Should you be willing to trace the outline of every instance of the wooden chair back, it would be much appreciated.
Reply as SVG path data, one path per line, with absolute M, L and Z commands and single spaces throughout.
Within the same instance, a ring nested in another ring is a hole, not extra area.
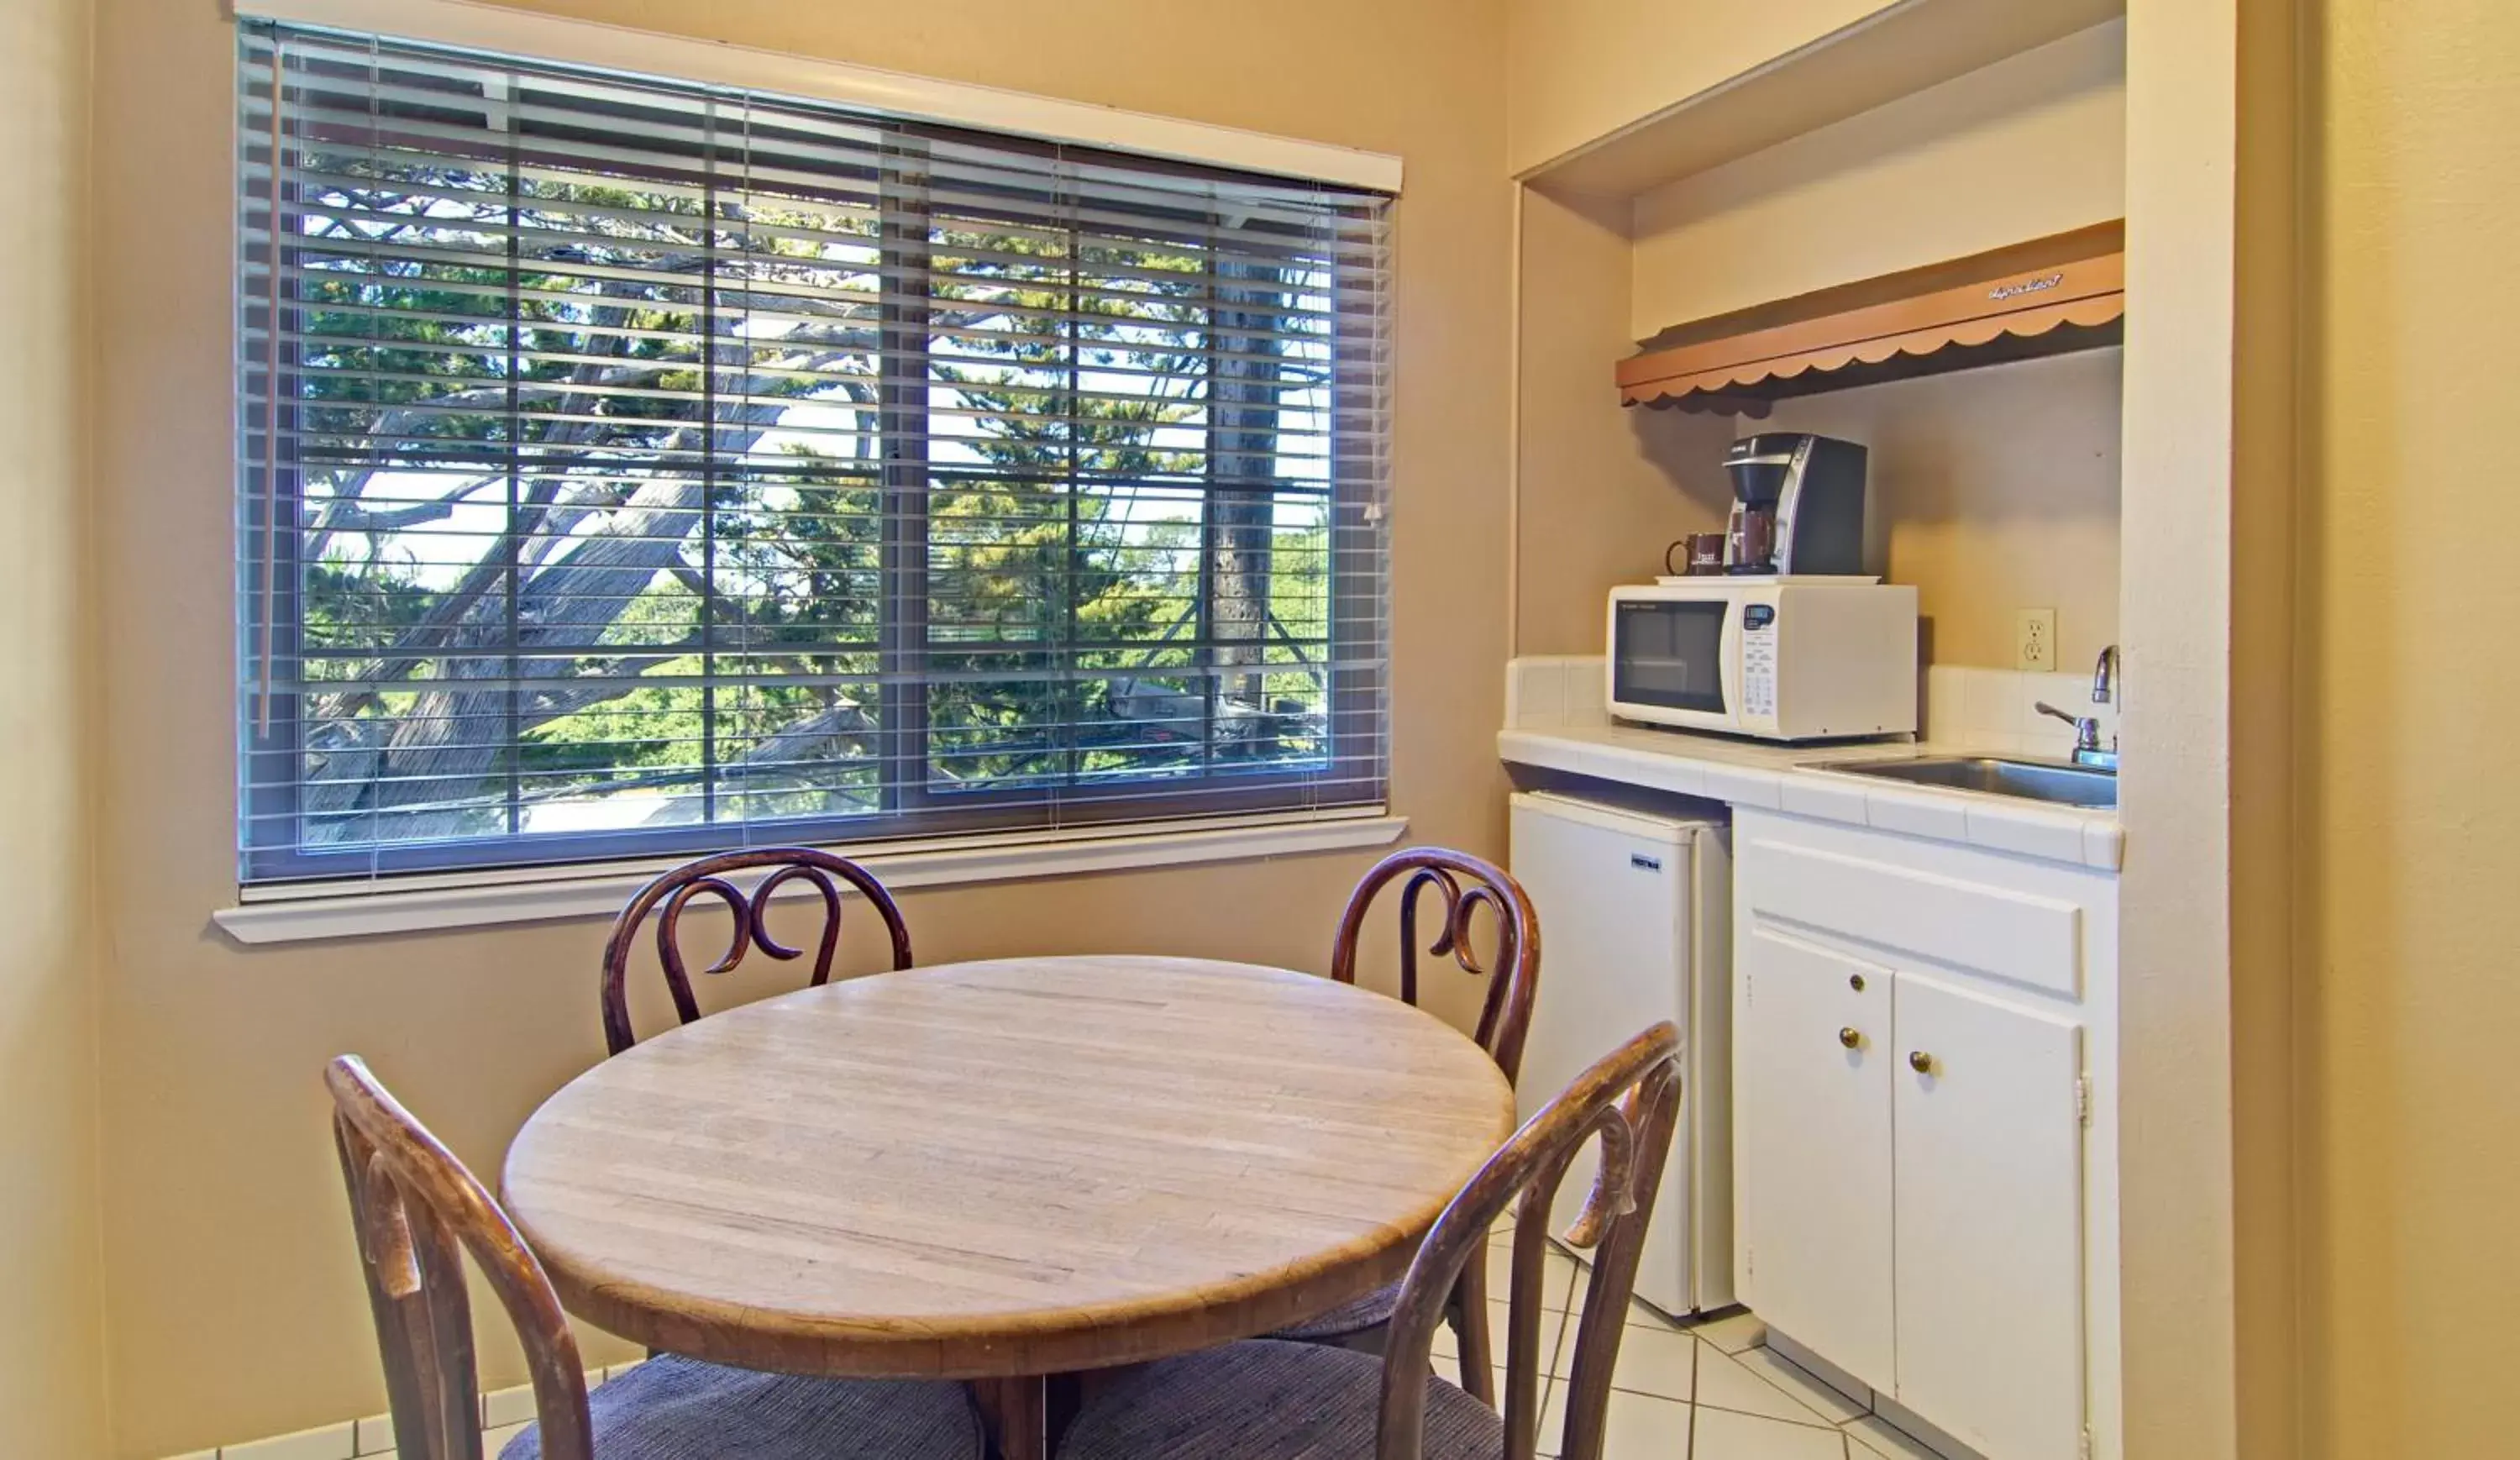
M 714 897 L 729 907 L 735 928 L 726 953 L 703 972 L 713 976 L 733 971 L 752 947 L 777 960 L 794 960 L 804 950 L 780 944 L 770 935 L 766 916 L 773 893 L 791 881 L 805 881 L 821 894 L 825 915 L 810 984 L 827 983 L 842 927 L 842 882 L 864 895 L 885 923 L 895 971 L 911 968 L 913 959 L 908 928 L 891 894 L 874 875 L 848 859 L 808 847 L 750 848 L 702 858 L 672 869 L 640 889 L 616 919 L 603 955 L 602 1014 L 608 1054 L 619 1054 L 637 1042 L 628 1012 L 627 974 L 638 930 L 652 911 L 655 915 L 657 956 L 680 1022 L 687 1025 L 701 1017 L 678 941 L 678 922 L 689 903 L 700 895 Z M 774 868 L 746 893 L 728 874 L 759 867 Z
M 1332 978 L 1354 983 L 1359 943 L 1375 898 L 1388 885 L 1405 878 L 1400 893 L 1400 998 L 1414 1005 L 1418 1002 L 1419 899 L 1430 890 L 1441 897 L 1426 954 L 1450 958 L 1461 970 L 1489 980 L 1474 1036 L 1511 1081 L 1517 1078 L 1535 995 L 1541 955 L 1539 921 L 1524 890 L 1509 874 L 1477 856 L 1438 847 L 1417 847 L 1392 853 L 1369 871 L 1351 893 L 1338 929 L 1331 963 Z M 1492 968 L 1482 965 L 1472 941 L 1472 916 L 1482 904 L 1491 909 L 1497 928 Z
M 1376 1460 L 1419 1460 L 1432 1336 L 1464 1267 L 1483 1261 L 1492 1226 L 1510 1205 L 1514 1212 L 1507 1346 L 1505 1460 L 1534 1460 L 1538 1438 L 1544 1255 L 1552 1205 L 1570 1163 L 1589 1142 L 1598 1140 L 1599 1166 L 1586 1205 L 1565 1239 L 1592 1252 L 1591 1276 L 1578 1321 L 1563 1431 L 1562 1460 L 1601 1460 L 1608 1396 L 1642 1244 L 1672 1141 L 1681 1096 L 1678 1030 L 1666 1021 L 1642 1032 L 1592 1067 L 1521 1127 L 1466 1185 L 1435 1222 L 1405 1278 L 1385 1342 Z
M 591 1420 L 579 1350 L 556 1294 L 542 1266 L 483 1185 L 382 1086 L 358 1058 L 344 1055 L 329 1065 L 325 1079 L 336 1106 L 335 1132 L 387 1382 L 397 1454 L 404 1460 L 482 1460 L 480 1418 L 464 1255 L 479 1267 L 516 1328 L 529 1367 L 546 1460 L 593 1460 Z

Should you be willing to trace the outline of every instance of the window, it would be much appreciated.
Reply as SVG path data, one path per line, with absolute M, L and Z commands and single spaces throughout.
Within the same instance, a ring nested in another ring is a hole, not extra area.
M 768 842 L 830 842 L 1379 803 L 1385 783 L 1386 197 L 909 122 L 822 104 L 252 22 L 240 27 L 240 333 L 241 869 L 248 883 L 640 854 Z

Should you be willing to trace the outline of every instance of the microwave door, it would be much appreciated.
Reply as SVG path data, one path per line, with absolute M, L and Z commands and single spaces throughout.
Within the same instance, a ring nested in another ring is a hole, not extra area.
M 1621 600 L 1612 638 L 1614 699 L 1618 704 L 1729 718 L 1729 689 L 1723 663 L 1731 604 L 1725 600 Z

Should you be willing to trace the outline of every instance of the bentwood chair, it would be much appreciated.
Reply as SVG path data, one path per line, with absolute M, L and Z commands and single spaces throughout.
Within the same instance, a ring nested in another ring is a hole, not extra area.
M 821 893 L 823 923 L 810 982 L 818 986 L 828 982 L 841 931 L 843 883 L 863 895 L 885 923 L 894 971 L 911 968 L 914 959 L 907 926 L 891 894 L 873 874 L 846 858 L 807 847 L 746 849 L 698 859 L 661 874 L 633 895 L 615 921 L 603 954 L 602 1014 L 608 1054 L 620 1054 L 638 1041 L 628 1010 L 627 979 L 638 931 L 652 912 L 655 915 L 657 955 L 679 1021 L 686 1026 L 701 1017 L 677 938 L 680 917 L 695 897 L 711 896 L 729 908 L 735 925 L 727 951 L 704 973 L 717 976 L 738 968 L 751 947 L 783 962 L 802 956 L 803 948 L 782 945 L 769 935 L 767 914 L 773 893 L 789 882 L 803 882 Z M 773 868 L 747 893 L 728 874 L 763 867 Z
M 1527 896 L 1510 874 L 1478 857 L 1443 848 L 1419 847 L 1392 853 L 1368 872 L 1349 897 L 1334 943 L 1330 973 L 1341 981 L 1356 982 L 1358 949 L 1377 895 L 1399 881 L 1399 997 L 1415 1006 L 1419 1000 L 1419 905 L 1423 893 L 1437 896 L 1426 955 L 1449 960 L 1456 971 L 1487 981 L 1474 1036 L 1510 1081 L 1516 1079 L 1536 993 L 1541 950 L 1539 923 Z M 1486 1266 L 1472 1263 L 1447 1305 L 1447 1320 L 1457 1333 L 1465 1379 L 1473 1395 L 1492 1404 L 1492 1342 L 1487 1328 Z M 1276 1338 L 1371 1349 L 1377 1344 L 1399 1297 L 1396 1285 L 1270 1336 Z M 1475 914 L 1484 905 L 1495 922 L 1493 956 L 1483 964 L 1475 948 Z
M 1349 1348 L 1259 1339 L 1122 1372 L 1093 1393 L 1066 1433 L 1058 1460 L 1532 1460 L 1538 1444 L 1544 1256 L 1552 1203 L 1572 1157 L 1597 1138 L 1601 1162 L 1588 1202 L 1566 1239 L 1595 1253 L 1575 1338 L 1560 1454 L 1567 1460 L 1600 1460 L 1609 1392 L 1642 1246 L 1669 1150 L 1681 1095 L 1677 1028 L 1665 1022 L 1650 1027 L 1597 1064 L 1528 1121 L 1466 1185 L 1439 1217 L 1404 1279 L 1380 1359 Z M 1463 1270 L 1482 1262 L 1491 1227 L 1509 1206 L 1514 1211 L 1503 1413 L 1430 1373 L 1432 1337 Z
M 831 1380 L 755 1373 L 671 1356 L 653 1358 L 589 1393 L 573 1334 L 543 1267 L 486 1189 L 380 1084 L 359 1059 L 333 1060 L 325 1076 L 336 1106 L 335 1130 L 387 1382 L 397 1455 L 404 1460 L 478 1460 L 481 1450 L 472 1322 L 462 1258 L 469 1254 L 514 1324 L 530 1371 L 537 1420 L 502 1450 L 502 1460 L 689 1460 L 697 1456 L 739 1455 L 764 1460 L 983 1460 L 982 1425 L 963 1385 L 939 1382 Z

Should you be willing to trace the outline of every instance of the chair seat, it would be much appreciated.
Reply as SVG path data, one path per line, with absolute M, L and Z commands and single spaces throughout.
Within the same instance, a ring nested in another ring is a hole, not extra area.
M 1376 1356 L 1321 1345 L 1261 1339 L 1157 1362 L 1119 1378 L 1093 1397 L 1067 1431 L 1057 1460 L 1374 1460 L 1383 1363 Z M 1498 1460 L 1504 1451 L 1504 1422 L 1497 1413 L 1450 1383 L 1430 1377 L 1426 1392 L 1423 1460 Z
M 660 1355 L 589 1392 L 596 1460 L 983 1460 L 985 1443 L 981 1422 L 964 1385 L 940 1382 L 809 1379 L 728 1368 L 680 1357 Z M 501 1449 L 500 1460 L 541 1460 L 539 1427 L 529 1426 Z
M 1400 1286 L 1396 1283 L 1299 1323 L 1265 1336 L 1272 1339 L 1312 1343 L 1334 1342 L 1373 1330 L 1387 1324 L 1396 1309 Z

